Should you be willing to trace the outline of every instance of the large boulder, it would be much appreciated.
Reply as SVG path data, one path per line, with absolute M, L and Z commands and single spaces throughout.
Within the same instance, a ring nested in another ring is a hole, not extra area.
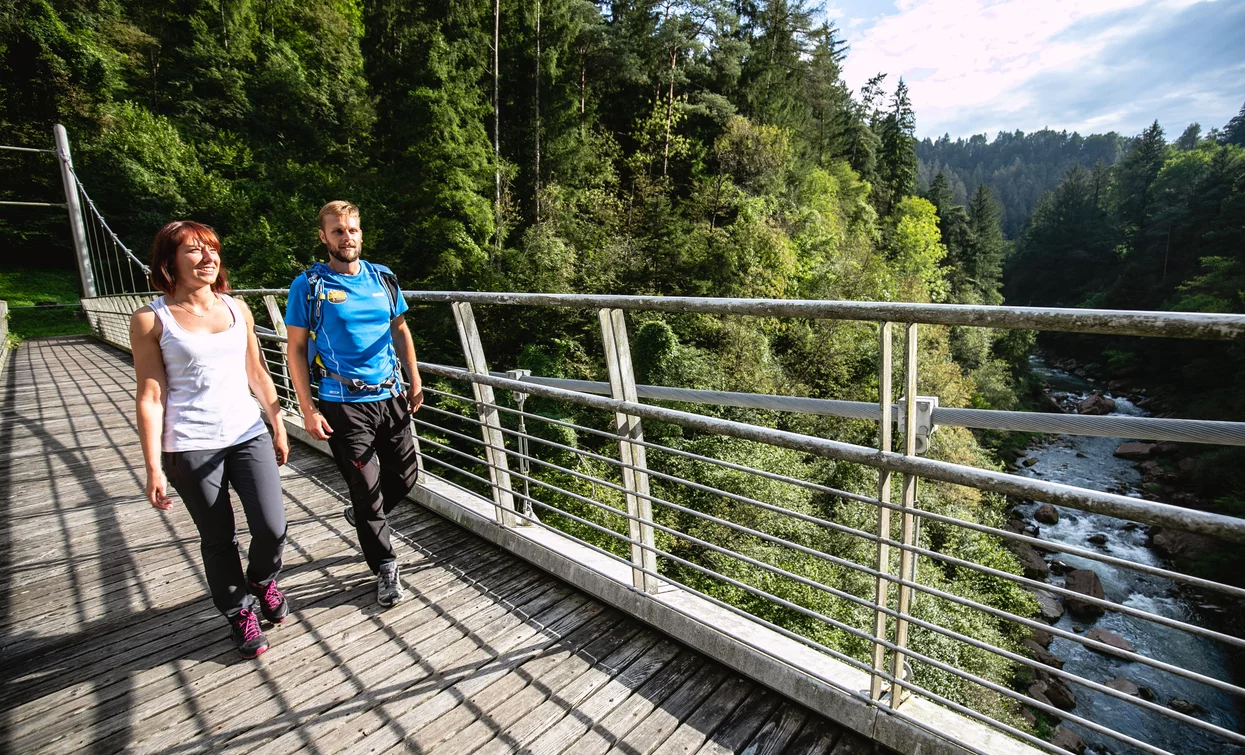
M 1055 729 L 1051 738 L 1051 744 L 1064 750 L 1079 755 L 1085 751 L 1086 746 L 1083 740 L 1075 733 L 1059 724 Z
M 1127 679 L 1121 678 L 1115 678 L 1105 682 L 1105 686 L 1128 695 L 1139 697 L 1141 693 L 1139 686 Z
M 1159 527 L 1152 527 L 1150 531 L 1150 545 L 1159 555 L 1165 558 L 1179 558 L 1192 556 L 1201 552 L 1208 552 L 1216 547 L 1215 541 L 1208 537 L 1179 530 L 1175 530 Z
M 1023 572 L 1026 577 L 1037 580 L 1046 579 L 1050 571 L 1049 566 L 1036 549 L 1027 544 L 1018 542 L 1011 542 L 1006 546 L 1017 558 L 1023 568 Z
M 1115 410 L 1116 405 L 1115 401 L 1102 395 L 1096 391 L 1077 404 L 1078 413 L 1082 415 L 1103 415 L 1108 414 Z
M 1133 460 L 1142 460 L 1149 459 L 1154 453 L 1157 444 L 1137 442 L 1126 442 L 1119 445 L 1114 452 L 1114 456 L 1121 458 Z
M 1056 508 L 1052 505 L 1048 504 L 1044 504 L 1037 509 L 1034 514 L 1034 519 L 1040 523 L 1052 525 L 1057 524 L 1059 520 L 1059 514 Z
M 1038 604 L 1041 618 L 1048 623 L 1053 624 L 1057 622 L 1064 614 L 1065 610 L 1063 605 L 1058 597 L 1052 593 L 1044 591 L 1033 591 L 1033 595 Z
M 1086 633 L 1085 637 L 1087 638 L 1124 651 L 1133 652 L 1134 648 L 1128 640 L 1112 632 L 1099 628 L 1095 628 Z
M 1031 629 L 1031 639 L 1043 648 L 1048 648 L 1053 641 L 1054 637 L 1053 633 L 1044 629 Z
M 1065 587 L 1069 590 L 1097 599 L 1105 599 L 1105 594 L 1098 576 L 1093 570 L 1076 569 L 1068 572 L 1065 578 Z M 1075 598 L 1067 597 L 1064 604 L 1066 609 L 1071 613 L 1080 617 L 1095 618 L 1102 615 L 1105 609 L 1099 605 Z
M 1046 697 L 1052 705 L 1063 710 L 1073 710 L 1076 706 L 1076 700 L 1071 690 L 1068 686 L 1061 678 L 1054 677 L 1043 683 L 1045 687 L 1044 693 Z
M 1043 664 L 1058 669 L 1062 669 L 1064 664 L 1064 660 L 1055 655 L 1048 650 L 1033 639 L 1026 638 L 1022 643 L 1034 659 Z

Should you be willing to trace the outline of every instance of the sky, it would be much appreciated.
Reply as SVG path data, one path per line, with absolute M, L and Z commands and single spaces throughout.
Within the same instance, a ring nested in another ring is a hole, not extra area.
M 1115 131 L 1134 136 L 1157 118 L 1172 141 L 1192 122 L 1200 123 L 1204 131 L 1225 125 L 1245 104 L 1245 0 L 826 0 L 826 15 L 839 27 L 850 47 L 844 67 L 844 80 L 856 91 L 877 72 L 888 73 L 884 86 L 891 93 L 901 75 L 908 85 L 916 115 L 916 136 L 936 138 L 946 133 L 955 138 L 1020 129 L 1027 133 L 1045 128 L 1092 133 Z

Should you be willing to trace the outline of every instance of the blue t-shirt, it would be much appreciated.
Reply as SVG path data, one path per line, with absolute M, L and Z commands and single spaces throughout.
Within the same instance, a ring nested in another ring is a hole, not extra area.
M 399 292 L 395 306 L 379 274 L 391 272 L 386 267 L 360 260 L 361 271 L 355 275 L 337 273 L 325 263 L 316 263 L 311 269 L 322 278 L 324 299 L 318 326 L 309 343 L 309 350 L 318 355 L 327 370 L 347 378 L 357 378 L 369 384 L 378 384 L 398 374 L 398 362 L 390 330 L 391 320 L 407 311 L 407 304 Z M 402 391 L 400 383 L 394 391 L 385 390 L 353 392 L 338 380 L 324 376 L 319 382 L 319 400 L 338 402 L 365 402 L 385 400 Z M 298 275 L 290 286 L 285 317 L 286 325 L 304 328 L 310 328 L 312 302 L 309 298 L 310 288 L 306 275 Z

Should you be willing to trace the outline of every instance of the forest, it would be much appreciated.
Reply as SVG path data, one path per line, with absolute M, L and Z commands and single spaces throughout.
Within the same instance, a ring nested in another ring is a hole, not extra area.
M 392 266 L 406 288 L 1112 306 L 1242 311 L 1245 187 L 1240 122 L 1171 146 L 1156 127 L 1137 137 L 1039 134 L 919 142 L 907 86 L 882 72 L 854 92 L 840 75 L 849 43 L 807 0 L 497 0 L 175 0 L 15 0 L 0 10 L 0 133 L 5 143 L 45 146 L 54 122 L 68 126 L 79 173 L 114 230 L 138 251 L 169 218 L 194 217 L 218 228 L 234 286 L 283 286 L 319 255 L 314 213 L 325 200 L 348 199 L 361 207 L 367 258 Z M 630 322 L 641 383 L 877 401 L 876 329 L 863 323 L 649 315 Z M 921 330 L 921 394 L 940 396 L 943 406 L 1018 408 L 1027 402 L 1034 333 L 929 327 Z M 479 313 L 492 369 L 527 368 L 542 376 L 600 379 L 605 372 L 594 317 L 483 309 Z M 863 494 L 876 483 L 864 469 L 653 424 L 645 435 L 667 446 Z M 702 468 L 677 456 L 653 455 L 653 468 L 809 515 L 871 530 L 872 507 L 759 478 Z M 867 543 L 689 489 L 654 483 L 662 498 L 865 565 L 874 557 Z M 775 554 L 765 541 L 666 510 L 658 521 L 858 596 L 870 595 L 872 581 L 821 560 Z M 666 535 L 662 548 L 863 629 L 872 612 Z M 864 660 L 867 642 L 668 562 L 661 568 L 685 582 Z M 1034 614 L 1033 597 L 1008 581 L 921 558 L 919 582 L 1010 611 Z M 62 218 L 11 212 L 0 218 L 0 241 L 12 261 L 68 259 Z M 868 445 L 876 444 L 876 427 L 864 422 L 746 410 L 697 408 L 735 419 Z M 1019 649 L 1017 626 L 946 601 L 920 600 L 915 615 L 1003 648 Z M 930 523 L 921 532 L 922 546 L 1017 574 L 1016 557 L 988 535 Z M 923 508 L 1001 527 L 1008 502 L 975 490 L 922 482 Z M 1025 728 L 1016 706 L 927 664 L 913 664 L 920 685 Z M 1012 663 L 914 626 L 914 640 L 935 658 L 1012 685 Z M 1004 438 L 943 427 L 932 442 L 931 457 L 1001 469 Z M 53 164 L 0 156 L 0 184 L 9 195 L 56 200 L 60 188 Z M 411 313 L 421 360 L 461 364 L 448 313 L 418 307 Z M 528 409 L 552 418 L 607 428 L 607 418 L 535 399 Z M 528 429 L 568 446 L 607 452 L 608 445 L 553 424 Z M 564 495 L 548 494 L 548 502 L 612 528 L 620 524 Z M 572 493 L 610 498 L 572 475 L 549 471 L 542 478 Z M 567 518 L 561 526 L 606 548 L 618 545 Z M 547 451 L 549 461 L 588 468 L 591 458 Z M 1134 365 L 1150 357 L 1125 349 L 1117 361 Z

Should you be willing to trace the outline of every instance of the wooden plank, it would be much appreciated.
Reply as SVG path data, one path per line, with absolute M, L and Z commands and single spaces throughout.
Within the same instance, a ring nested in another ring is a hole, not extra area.
M 702 704 L 728 675 L 727 669 L 711 662 L 705 665 L 681 686 L 674 694 L 657 706 L 609 751 L 610 755 L 647 755 L 655 750 L 677 729 L 681 722 Z
M 698 755 L 732 755 L 742 749 L 781 703 L 780 696 L 770 690 L 757 687 L 749 696 L 740 707 L 737 713 L 730 718 L 710 736 L 698 751 Z
M 416 748 L 422 751 L 468 754 L 495 736 L 504 734 L 518 721 L 547 699 L 559 697 L 563 687 L 591 669 L 592 665 L 624 645 L 638 634 L 639 627 L 609 611 L 592 623 L 559 643 L 556 652 L 548 652 L 523 664 L 516 673 L 510 673 L 472 694 L 466 685 L 457 685 L 440 696 L 462 697 L 458 706 L 440 714 L 426 726 L 419 727 L 416 721 L 404 720 L 400 722 L 407 734 L 404 741 L 388 751 L 393 752 Z
M 655 752 L 655 755 L 690 755 L 698 750 L 709 736 L 719 728 L 737 710 L 739 706 L 755 687 L 754 683 L 740 676 L 731 676 L 668 737 Z
M 775 713 L 762 727 L 743 751 L 741 755 L 781 755 L 787 751 L 787 747 L 804 725 L 808 717 L 807 712 L 798 706 L 787 704 L 780 707 Z
M 593 726 L 680 654 L 681 649 L 676 643 L 663 639 L 630 664 L 616 677 L 603 672 L 583 680 L 567 699 L 574 701 L 570 709 L 556 708 L 539 717 L 531 717 L 525 721 L 527 732 L 522 730 L 507 732 L 507 738 L 523 742 L 520 735 L 535 736 L 534 740 L 524 746 L 524 751 L 535 755 L 560 753 L 591 730 Z M 506 743 L 499 737 L 481 749 L 481 753 L 505 752 Z M 548 713 L 556 713 L 556 724 L 546 729 L 551 722 Z M 590 690 L 592 695 L 583 695 Z
M 797 738 L 792 742 L 787 751 L 788 755 L 827 755 L 832 749 L 843 734 L 843 729 L 818 716 L 811 716 Z

